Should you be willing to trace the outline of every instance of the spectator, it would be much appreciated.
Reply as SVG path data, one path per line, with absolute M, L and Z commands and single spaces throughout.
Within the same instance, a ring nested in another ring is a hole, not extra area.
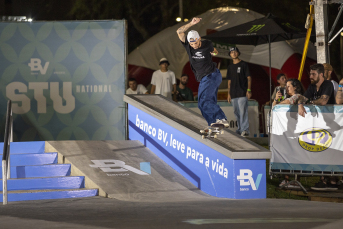
M 343 91 L 342 93 L 343 85 L 343 79 L 341 79 L 341 81 L 339 83 L 338 90 L 336 96 L 336 104 L 343 104 Z
M 182 74 L 181 78 L 180 79 L 180 83 L 176 88 L 176 95 L 177 101 L 194 101 L 193 93 L 191 89 L 187 87 L 186 86 L 188 82 L 189 76 L 186 74 Z
M 170 99 L 172 99 L 172 93 L 173 95 L 176 91 L 176 80 L 175 75 L 173 71 L 168 70 L 169 63 L 167 59 L 163 57 L 160 61 L 159 66 L 160 66 L 160 70 L 155 71 L 152 76 L 151 84 L 152 84 L 151 90 L 151 94 L 160 94 Z
M 273 106 L 275 106 L 277 104 L 297 104 L 299 99 L 303 93 L 303 88 L 300 81 L 297 79 L 292 79 L 294 78 L 287 80 L 286 87 L 286 93 L 288 97 L 284 100 L 280 102 L 280 99 L 281 101 L 283 95 L 282 94 L 279 89 L 278 91 L 277 91 L 275 99 L 273 101 Z
M 236 133 L 244 137 L 249 136 L 249 131 L 248 108 L 248 99 L 250 99 L 252 95 L 251 90 L 251 78 L 249 69 L 247 63 L 239 59 L 240 53 L 238 47 L 231 47 L 229 54 L 233 60 L 233 64 L 229 65 L 227 70 L 228 88 L 228 102 L 232 104 L 234 109 L 234 113 L 237 120 L 238 128 L 236 131 Z
M 298 101 L 298 114 L 301 116 L 305 117 L 306 111 L 303 105 L 306 103 L 317 105 L 319 105 L 334 104 L 335 102 L 334 91 L 332 83 L 324 78 L 324 66 L 321 64 L 315 64 L 311 66 L 310 67 L 310 77 L 311 83 L 307 90 L 304 94 L 304 96 L 301 96 Z
M 286 90 L 286 83 L 287 79 L 284 73 L 281 73 L 277 75 L 277 81 L 279 84 L 279 86 L 275 87 L 274 91 L 272 95 L 271 99 L 273 102 L 276 96 L 276 92 L 279 91 L 282 93 L 282 97 L 281 97 L 280 101 L 284 99 L 286 96 L 285 92 Z M 265 103 L 267 104 L 265 105 L 269 105 L 270 103 L 270 101 L 269 101 Z
M 129 78 L 129 88 L 126 90 L 126 94 L 149 94 L 147 90 L 144 86 L 145 85 L 139 84 L 137 86 L 137 82 L 135 78 Z
M 324 77 L 325 79 L 330 81 L 330 79 L 332 83 L 334 88 L 334 96 L 336 96 L 338 88 L 338 83 L 336 81 L 332 80 L 331 79 L 331 75 L 333 71 L 333 67 L 329 64 L 327 63 L 325 63 L 323 64 L 324 68 Z

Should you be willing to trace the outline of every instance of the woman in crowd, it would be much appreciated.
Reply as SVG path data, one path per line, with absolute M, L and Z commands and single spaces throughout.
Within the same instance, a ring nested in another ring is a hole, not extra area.
M 297 79 L 292 78 L 287 80 L 286 87 L 287 98 L 284 100 L 279 102 L 279 99 L 281 99 L 282 95 L 280 91 L 278 91 L 273 102 L 273 106 L 275 106 L 277 104 L 297 104 L 298 100 L 303 93 L 304 92 L 303 89 L 302 85 L 298 79 Z
M 280 101 L 278 100 L 282 98 L 282 94 L 279 90 L 277 93 L 273 102 L 273 106 L 275 106 L 277 104 L 297 104 L 299 99 L 304 92 L 303 87 L 299 80 L 298 79 L 290 78 L 292 79 L 288 79 L 286 83 L 286 90 L 287 98 L 282 101 L 278 102 Z M 288 183 L 289 177 L 288 175 L 285 175 L 285 179 L 281 182 L 279 186 L 282 186 Z M 285 187 L 291 188 L 291 187 L 295 188 L 296 186 L 290 184 Z

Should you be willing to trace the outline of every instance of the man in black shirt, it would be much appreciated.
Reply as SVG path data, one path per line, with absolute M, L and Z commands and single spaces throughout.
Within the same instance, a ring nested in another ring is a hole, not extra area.
M 324 66 L 321 64 L 315 64 L 311 66 L 310 67 L 310 77 L 311 83 L 307 90 L 304 94 L 299 100 L 298 105 L 298 114 L 301 116 L 305 117 L 306 111 L 303 105 L 306 103 L 317 105 L 335 104 L 334 89 L 332 83 L 329 81 L 324 79 Z
M 212 55 L 217 55 L 218 51 L 213 46 L 211 41 L 201 39 L 197 31 L 192 30 L 188 33 L 186 38 L 185 32 L 192 26 L 200 22 L 201 18 L 193 18 L 191 22 L 179 28 L 177 31 L 178 36 L 187 52 L 192 70 L 194 73 L 197 81 L 200 82 L 198 90 L 198 106 L 203 116 L 209 124 L 217 123 L 224 124 L 226 128 L 229 126 L 224 113 L 217 103 L 217 96 L 218 88 L 222 80 L 221 72 L 216 68 L 216 64 L 212 62 Z
M 248 99 L 250 99 L 252 94 L 251 91 L 251 78 L 249 69 L 247 63 L 239 59 L 238 57 L 240 54 L 238 47 L 231 47 L 229 53 L 233 60 L 233 64 L 229 65 L 227 70 L 228 88 L 228 102 L 232 104 L 234 109 L 234 113 L 237 120 L 238 128 L 236 131 L 236 133 L 244 137 L 249 136 L 249 130 L 248 107 Z
M 189 76 L 186 74 L 182 74 L 182 75 L 180 78 L 180 82 L 178 86 L 176 86 L 176 97 L 177 101 L 194 101 L 194 98 L 192 90 L 185 85 L 187 85 Z

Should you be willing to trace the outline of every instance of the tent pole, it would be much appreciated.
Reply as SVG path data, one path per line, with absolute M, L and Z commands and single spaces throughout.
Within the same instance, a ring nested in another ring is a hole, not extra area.
M 271 73 L 271 41 L 270 34 L 268 35 L 269 51 L 269 83 L 270 99 L 270 116 L 268 121 L 269 123 L 268 122 L 269 130 L 268 136 L 269 150 L 270 148 L 270 139 L 271 127 L 270 123 L 271 125 L 270 118 L 271 120 L 272 105 L 273 101 L 271 99 L 271 87 L 272 89 L 271 80 L 271 76 L 272 78 Z

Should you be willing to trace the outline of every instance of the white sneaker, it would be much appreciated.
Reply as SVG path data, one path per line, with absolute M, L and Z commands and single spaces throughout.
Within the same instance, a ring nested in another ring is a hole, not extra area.
M 249 133 L 245 131 L 244 130 L 241 134 L 242 137 L 248 137 L 249 135 Z
M 227 120 L 225 119 L 217 119 L 215 124 L 223 124 L 225 128 L 229 127 L 229 124 Z M 213 124 L 212 122 L 211 126 Z

